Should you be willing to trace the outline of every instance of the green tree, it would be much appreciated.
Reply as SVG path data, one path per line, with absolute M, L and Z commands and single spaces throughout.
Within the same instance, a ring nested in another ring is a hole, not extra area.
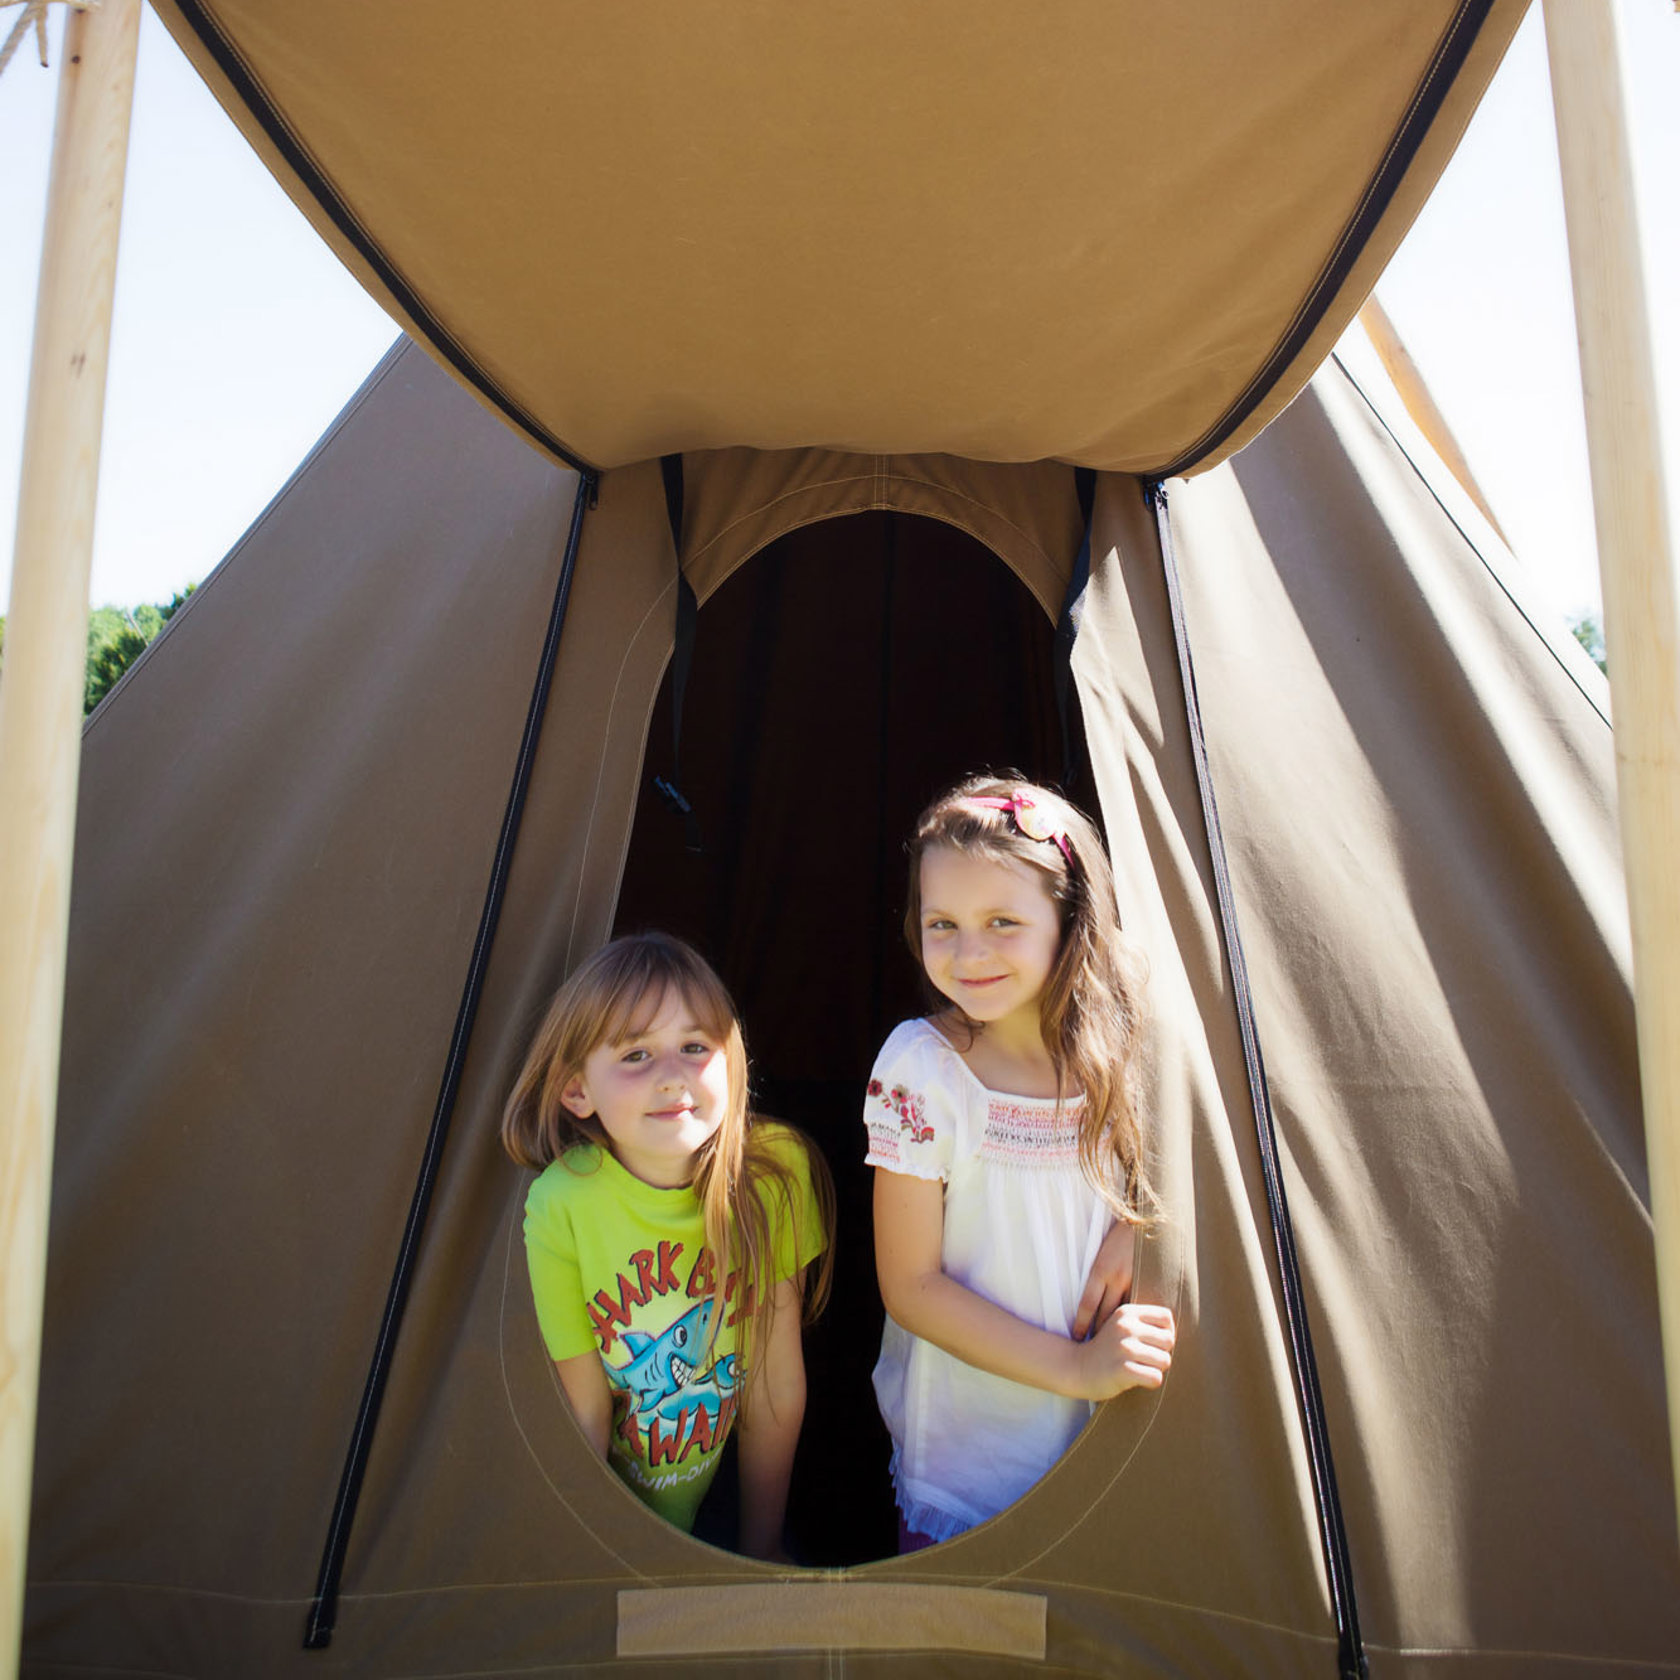
M 163 604 L 143 604 L 131 609 L 106 606 L 92 610 L 89 617 L 84 712 L 89 714 L 197 587 L 191 584 Z
M 1607 658 L 1601 616 L 1594 614 L 1585 614 L 1572 621 L 1571 628 L 1577 640 L 1603 672 L 1607 673 Z
M 84 697 L 84 714 L 89 713 L 198 586 L 190 584 L 165 604 L 146 604 L 130 609 L 106 606 L 90 611 Z M 6 618 L 0 615 L 0 674 L 3 674 Z

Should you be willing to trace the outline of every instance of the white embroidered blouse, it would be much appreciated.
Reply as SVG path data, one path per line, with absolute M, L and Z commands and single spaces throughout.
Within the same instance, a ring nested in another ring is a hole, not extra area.
M 1068 1335 L 1083 1286 L 1113 1216 L 1078 1167 L 1077 1126 L 1082 1099 L 1064 1103 L 990 1091 L 932 1023 L 914 1019 L 895 1028 L 876 1060 L 865 1103 L 870 1165 L 945 1183 L 942 1263 L 945 1274 L 1030 1323 Z M 1069 1447 L 1095 1407 L 984 1372 L 905 1331 L 888 1317 L 873 1383 L 893 1443 L 892 1472 L 898 1505 L 909 1528 L 943 1540 L 987 1519 L 1024 1494 Z

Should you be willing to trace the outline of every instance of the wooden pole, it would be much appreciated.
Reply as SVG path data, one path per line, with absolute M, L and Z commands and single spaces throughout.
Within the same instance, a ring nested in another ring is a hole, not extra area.
M 1384 369 L 1414 423 L 1504 544 L 1509 547 L 1508 539 L 1478 485 L 1468 461 L 1415 364 L 1374 292 L 1361 308 L 1359 319 Z
M 141 0 L 104 0 L 97 10 L 69 14 L 65 28 L 24 444 L 14 567 L 0 698 L 0 1275 L 0 1672 L 13 1673 L 18 1660 L 35 1425 L 48 1198 L 61 1028 L 67 923 L 85 662 L 91 549 L 114 278 Z
M 1546 0 L 1544 10 L 1576 310 L 1605 614 L 1605 640 L 1614 717 L 1620 819 L 1628 883 L 1641 1076 L 1676 1489 L 1680 1502 L 1680 594 L 1672 550 L 1615 15 L 1611 0 Z

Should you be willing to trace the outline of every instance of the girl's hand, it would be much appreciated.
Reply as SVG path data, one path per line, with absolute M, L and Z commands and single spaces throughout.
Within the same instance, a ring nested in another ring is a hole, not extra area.
M 1071 1329 L 1072 1338 L 1077 1342 L 1085 1341 L 1094 1327 L 1103 1323 L 1119 1309 L 1129 1293 L 1133 1280 L 1135 1245 L 1135 1226 L 1116 1221 L 1103 1239 L 1086 1280 Z
M 1102 1400 L 1133 1386 L 1159 1387 L 1171 1359 L 1175 1323 L 1170 1308 L 1124 1304 L 1104 1318 L 1090 1341 L 1079 1341 L 1025 1321 L 945 1275 L 941 1267 L 944 1185 L 877 1167 L 875 1178 L 875 1230 L 877 1273 L 885 1309 L 898 1325 L 979 1369 L 1071 1398 Z M 1102 1250 L 1111 1257 L 1115 1251 L 1106 1238 Z
M 1075 1346 L 1082 1398 L 1102 1401 L 1133 1387 L 1159 1388 L 1171 1363 L 1176 1330 L 1173 1312 L 1166 1307 L 1128 1302 L 1099 1324 L 1089 1340 Z

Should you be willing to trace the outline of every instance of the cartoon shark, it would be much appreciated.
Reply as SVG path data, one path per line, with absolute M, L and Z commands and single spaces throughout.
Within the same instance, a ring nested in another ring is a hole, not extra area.
M 713 1306 L 711 1300 L 704 1300 L 654 1339 L 636 1330 L 625 1331 L 622 1337 L 632 1356 L 622 1367 L 605 1366 L 610 1383 L 619 1388 L 634 1391 L 640 1408 L 650 1408 L 683 1390 L 694 1376 L 695 1362 L 706 1346 Z
M 738 1379 L 738 1362 L 736 1354 L 730 1353 L 717 1360 L 704 1375 L 693 1379 L 686 1388 L 657 1406 L 658 1414 L 668 1421 L 675 1421 L 685 1409 L 698 1405 L 706 1410 L 714 1422 L 721 1413 L 723 1400 L 735 1392 Z

